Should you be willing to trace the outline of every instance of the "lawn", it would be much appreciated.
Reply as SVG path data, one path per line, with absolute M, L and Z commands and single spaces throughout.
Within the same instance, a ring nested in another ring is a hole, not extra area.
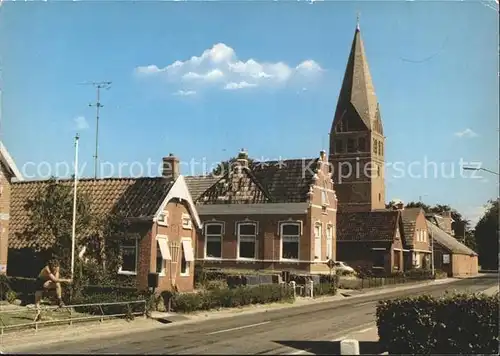
M 36 310 L 32 307 L 17 307 L 19 308 L 2 311 L 0 311 L 0 328 L 12 329 L 16 329 L 24 327 L 34 326 L 33 322 L 36 315 Z M 89 316 L 85 314 L 72 311 L 70 315 L 70 309 L 65 308 L 61 309 L 50 309 L 42 308 L 41 319 L 39 325 L 49 325 L 54 324 L 69 323 L 71 319 L 87 316 Z

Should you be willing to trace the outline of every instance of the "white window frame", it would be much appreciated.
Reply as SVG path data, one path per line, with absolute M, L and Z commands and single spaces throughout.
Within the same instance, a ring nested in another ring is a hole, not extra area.
M 134 237 L 135 245 L 135 271 L 131 271 L 123 270 L 121 265 L 119 269 L 118 273 L 124 275 L 137 275 L 138 266 L 139 254 L 139 239 L 135 238 Z M 123 253 L 124 245 L 120 246 L 120 252 L 123 257 Z M 131 246 L 126 246 L 127 249 L 132 248 Z
M 204 229 L 204 259 L 211 260 L 221 260 L 222 258 L 223 246 L 223 238 L 225 230 L 225 226 L 224 222 L 210 221 L 212 222 L 206 222 L 203 227 Z M 220 237 L 220 257 L 208 257 L 207 254 L 207 245 L 209 237 L 217 237 L 215 236 Z M 221 231 L 220 235 L 217 235 L 213 234 L 209 235 L 207 234 L 208 226 L 212 226 L 210 225 L 217 225 L 221 226 Z
M 418 252 L 413 251 L 412 260 L 412 266 L 416 268 L 420 268 L 421 267 L 420 260 L 420 253 Z
M 424 229 L 423 232 L 423 242 L 427 242 L 427 230 Z
M 179 262 L 180 266 L 180 271 L 179 276 L 184 277 L 190 276 L 191 264 L 195 262 L 194 253 L 194 247 L 192 243 L 192 239 L 189 237 L 184 237 L 182 238 L 181 239 L 181 252 L 185 251 L 183 242 L 185 241 L 189 241 L 191 243 L 191 247 L 192 251 L 191 252 L 193 257 L 193 261 L 187 261 L 186 259 L 187 268 L 187 272 L 183 273 L 182 270 L 182 260 L 183 256 L 185 259 L 184 253 L 181 253 L 181 257 Z
M 258 258 L 258 249 L 257 247 L 258 243 L 257 239 L 258 233 L 258 224 L 255 222 L 245 221 L 241 221 L 243 222 L 237 222 L 236 224 L 237 240 L 237 258 L 241 260 L 254 260 Z M 240 245 L 242 238 L 244 239 L 248 239 L 253 238 L 254 246 L 254 256 L 253 258 L 245 257 L 241 257 L 240 254 Z M 254 226 L 255 230 L 255 234 L 253 235 L 244 235 L 240 233 L 240 227 L 246 225 L 250 225 Z
M 167 211 L 163 211 L 162 213 L 158 214 L 157 220 L 156 220 L 158 225 L 163 226 L 169 226 L 168 219 L 169 221 L 169 212 Z M 163 216 L 163 219 L 159 218 L 162 216 Z
M 192 220 L 190 214 L 183 213 L 181 217 L 182 227 L 184 229 L 191 230 L 192 228 Z M 187 224 L 186 222 L 187 220 Z
M 302 223 L 297 221 L 283 221 L 285 222 L 280 222 L 279 233 L 280 231 L 280 260 L 283 261 L 289 261 L 293 262 L 300 261 L 301 254 L 300 247 L 300 240 L 302 233 Z M 283 243 L 285 239 L 285 238 L 296 239 L 297 239 L 298 247 L 298 257 L 297 259 L 293 258 L 283 258 Z M 293 225 L 298 226 L 298 235 L 285 235 L 283 234 L 284 226 L 286 226 L 287 225 Z
M 160 253 L 161 253 L 161 250 L 160 245 L 159 247 L 160 240 L 165 240 L 167 249 L 168 249 L 168 253 L 170 254 L 170 262 L 172 259 L 169 241 L 167 235 L 163 235 L 160 234 L 156 235 L 156 251 L 158 255 L 158 250 L 160 249 Z M 159 276 L 166 276 L 167 263 L 168 259 L 165 259 L 163 255 L 161 254 L 163 260 L 162 269 L 160 273 L 159 272 Z M 158 256 L 156 256 L 156 261 L 158 258 Z M 157 269 L 156 272 L 158 272 Z
M 333 252 L 332 254 L 333 246 L 333 224 L 327 224 L 326 233 L 326 250 L 327 248 L 326 259 L 328 260 L 332 259 Z
M 322 259 L 322 236 L 323 224 L 320 222 L 316 222 L 314 225 L 314 231 L 313 229 L 314 239 L 314 260 L 317 261 L 321 261 Z

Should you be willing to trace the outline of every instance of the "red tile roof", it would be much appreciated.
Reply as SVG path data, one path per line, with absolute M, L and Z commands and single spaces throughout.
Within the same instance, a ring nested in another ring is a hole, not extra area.
M 372 211 L 368 212 L 342 212 L 337 214 L 337 241 L 390 241 L 394 240 L 396 229 L 399 225 L 399 211 Z
M 96 179 L 82 179 L 78 181 L 78 192 L 89 197 L 91 214 L 98 217 L 104 217 L 114 214 L 132 218 L 151 217 L 157 210 L 165 198 L 173 184 L 173 180 L 159 177 L 157 178 L 118 178 Z M 34 246 L 34 242 L 27 235 L 25 230 L 29 225 L 30 220 L 26 206 L 29 201 L 36 197 L 37 193 L 46 189 L 50 181 L 38 181 L 16 182 L 12 186 L 9 232 L 9 248 L 17 249 Z M 59 180 L 58 184 L 70 187 L 74 186 L 72 180 Z M 42 245 L 46 248 L 50 247 L 53 241 L 45 241 Z

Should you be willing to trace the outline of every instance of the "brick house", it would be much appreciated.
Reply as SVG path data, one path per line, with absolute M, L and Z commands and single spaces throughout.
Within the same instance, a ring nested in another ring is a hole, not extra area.
M 91 211 L 97 218 L 114 214 L 122 217 L 130 222 L 130 229 L 120 242 L 123 264 L 116 273 L 126 279 L 133 280 L 139 289 L 146 289 L 148 285 L 148 273 L 153 272 L 159 273 L 159 282 L 158 291 L 171 290 L 174 286 L 180 291 L 191 291 L 194 287 L 194 251 L 196 240 L 196 229 L 200 227 L 200 220 L 184 179 L 179 173 L 179 162 L 177 158 L 170 156 L 163 159 L 163 177 L 127 178 L 81 179 L 78 183 L 78 190 L 89 198 Z M 40 251 L 34 251 L 35 244 L 26 231 L 30 219 L 25 208 L 27 202 L 48 185 L 48 181 L 26 181 L 12 184 L 11 208 L 11 228 L 9 234 L 9 258 L 8 271 L 9 275 L 22 275 L 33 278 L 43 266 L 50 253 L 50 248 L 54 242 L 44 237 L 38 237 Z M 78 241 L 78 237 L 86 234 L 77 230 L 77 250 L 83 254 L 85 248 Z M 58 184 L 73 186 L 72 180 L 61 180 Z M 31 258 L 30 268 L 26 270 L 26 258 Z
M 424 211 L 420 208 L 404 208 L 402 204 L 398 208 L 401 212 L 404 234 L 407 248 L 404 252 L 405 270 L 418 268 L 431 269 L 431 264 L 432 250 L 431 241 L 428 234 L 427 222 Z
M 221 177 L 207 176 L 185 177 L 203 224 L 203 229 L 199 235 L 197 242 L 196 259 L 208 267 L 285 270 L 309 273 L 321 273 L 329 271 L 326 262 L 330 259 L 335 259 L 336 247 L 336 217 L 337 201 L 331 177 L 326 153 L 322 151 L 319 158 L 249 163 L 247 152 L 241 151 L 235 164 Z
M 337 217 L 337 260 L 346 262 L 354 268 L 369 269 L 377 273 L 383 274 L 390 273 L 394 271 L 403 271 L 405 267 L 403 261 L 403 251 L 407 250 L 402 227 L 401 212 L 397 210 L 377 210 L 379 211 L 353 212 L 338 212 Z
M 9 222 L 10 218 L 10 206 L 11 188 L 14 181 L 22 181 L 23 179 L 22 175 L 9 153 L 1 141 L 0 144 L 0 274 L 6 274 L 7 269 L 8 247 Z
M 434 264 L 436 269 L 439 269 L 447 273 L 449 277 L 473 276 L 478 274 L 478 254 L 474 251 L 459 241 L 444 229 L 439 226 L 441 225 L 451 232 L 451 214 L 437 215 L 439 214 L 428 214 L 426 222 L 427 224 L 429 237 L 434 240 Z

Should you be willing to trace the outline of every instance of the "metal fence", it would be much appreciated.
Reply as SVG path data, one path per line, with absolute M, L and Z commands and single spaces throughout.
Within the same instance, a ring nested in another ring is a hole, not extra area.
M 38 309 L 34 307 L 14 310 L 8 310 L 0 312 L 0 332 L 3 336 L 4 331 L 10 329 L 19 329 L 33 327 L 37 330 L 40 325 L 49 324 L 67 324 L 72 325 L 74 321 L 95 320 L 103 321 L 110 318 L 133 316 L 147 316 L 147 304 L 146 300 L 138 300 L 136 301 L 113 302 L 107 303 L 94 303 L 71 305 L 59 307 L 60 306 L 51 306 Z M 5 322 L 6 316 L 18 314 L 26 314 L 27 310 L 33 311 L 33 320 L 40 309 L 42 317 L 44 312 L 64 309 L 67 312 L 68 317 L 59 319 L 34 321 L 27 323 L 9 325 Z M 114 313 L 106 314 L 105 307 L 122 306 L 126 307 L 126 312 Z M 92 313 L 86 312 L 76 313 L 76 309 L 81 309 L 85 310 L 87 308 L 92 309 Z M 97 311 L 96 315 L 84 315 L 93 313 Z M 135 310 L 138 306 L 140 310 Z

